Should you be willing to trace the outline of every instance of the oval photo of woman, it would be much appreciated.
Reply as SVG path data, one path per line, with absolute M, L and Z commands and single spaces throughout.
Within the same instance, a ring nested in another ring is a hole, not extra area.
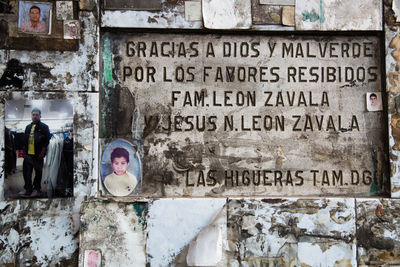
M 127 196 L 138 190 L 135 190 L 141 179 L 141 163 L 139 155 L 133 145 L 127 141 L 123 140 L 117 140 L 108 145 L 108 147 L 103 152 L 101 164 L 101 175 L 104 187 L 106 188 L 108 192 L 114 196 Z

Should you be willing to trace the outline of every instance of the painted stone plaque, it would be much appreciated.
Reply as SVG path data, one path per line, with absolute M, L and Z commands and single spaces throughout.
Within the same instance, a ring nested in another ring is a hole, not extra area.
M 381 91 L 381 61 L 380 39 L 375 36 L 302 36 L 222 35 L 126 34 L 105 33 L 102 42 L 102 69 L 101 138 L 131 138 L 142 155 L 143 172 L 141 194 L 146 196 L 365 196 L 382 194 L 388 178 L 385 138 L 385 117 L 382 111 L 368 112 L 365 99 L 367 94 Z

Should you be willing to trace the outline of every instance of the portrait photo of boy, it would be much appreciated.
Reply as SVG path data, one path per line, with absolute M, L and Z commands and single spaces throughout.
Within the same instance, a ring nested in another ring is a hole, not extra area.
M 52 4 L 43 2 L 36 2 L 20 1 L 19 4 L 18 30 L 23 33 L 38 34 L 50 34 L 51 24 Z
M 127 196 L 133 193 L 137 187 L 140 177 L 140 161 L 138 155 L 133 147 L 129 142 L 122 140 L 117 140 L 110 144 L 104 152 L 103 154 L 101 170 L 103 180 L 103 184 L 108 193 L 114 196 Z

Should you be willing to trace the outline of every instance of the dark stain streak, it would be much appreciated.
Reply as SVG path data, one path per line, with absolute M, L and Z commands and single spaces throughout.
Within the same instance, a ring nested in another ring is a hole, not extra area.
M 169 146 L 169 150 L 165 151 L 164 150 L 164 154 L 167 159 L 173 160 L 174 164 L 174 168 L 175 168 L 177 172 L 184 172 L 188 170 L 194 170 L 195 166 L 199 165 L 196 169 L 202 169 L 201 162 L 202 164 L 202 159 L 203 145 L 189 145 L 184 147 L 180 150 L 173 144 Z
M 363 227 L 361 227 L 361 228 L 357 230 L 356 239 L 357 237 L 358 245 L 367 249 L 373 248 L 377 249 L 392 250 L 394 249 L 394 242 L 392 239 L 386 238 L 381 238 L 376 236 L 372 231 L 373 230 Z
M 274 204 L 282 203 L 286 201 L 283 199 L 262 199 L 261 201 L 265 203 Z
M 340 88 L 351 87 L 355 87 L 359 86 L 356 84 L 356 80 L 354 80 L 350 82 L 349 83 L 342 86 L 340 86 Z
M 3 45 L 6 41 L 9 35 L 8 26 L 8 22 L 2 19 L 1 21 L 0 19 L 0 46 L 4 46 Z
M 143 131 L 142 139 L 145 139 L 150 133 L 155 131 L 158 125 L 160 120 L 159 117 L 155 116 L 154 116 L 152 117 L 151 117 L 145 126 L 144 130 Z M 152 142 L 151 140 L 150 142 Z
M 147 22 L 150 23 L 157 23 L 159 22 L 155 19 L 149 16 Z
M 289 218 L 287 224 L 276 224 L 271 227 L 269 231 L 271 232 L 276 231 L 277 231 L 279 236 L 281 237 L 285 237 L 291 234 L 298 240 L 300 236 L 304 236 L 307 230 L 307 229 L 297 227 L 298 219 L 299 218 Z
M 2 209 L 0 210 L 0 214 L 6 211 L 7 211 L 7 209 L 12 205 L 9 204 L 7 205 Z
M 24 63 L 21 65 L 26 69 L 30 69 L 32 73 L 33 72 L 36 73 L 37 77 L 36 75 L 35 79 L 38 83 L 42 82 L 45 78 L 55 79 L 50 72 L 52 68 L 48 68 L 39 63 L 28 64 Z
M 12 59 L 7 62 L 7 64 L 6 68 L 1 78 L 0 79 L 0 88 L 11 87 L 18 88 L 22 88 L 23 83 L 23 79 L 22 79 L 24 72 L 23 66 L 21 64 L 17 59 Z

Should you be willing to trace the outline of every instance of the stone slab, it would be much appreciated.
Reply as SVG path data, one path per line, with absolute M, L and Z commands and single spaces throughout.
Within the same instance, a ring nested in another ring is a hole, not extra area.
M 75 224 L 71 214 L 71 207 L 74 203 L 73 199 L 32 200 L 0 201 L 0 239 L 2 242 L 0 249 L 0 266 L 44 266 L 49 264 L 49 262 L 63 264 L 69 266 L 77 265 L 76 259 L 78 252 L 78 241 L 76 237 Z
M 400 171 L 399 167 L 400 147 L 400 100 L 399 96 L 400 90 L 400 74 L 398 70 L 400 63 L 399 50 L 400 52 L 400 36 L 398 28 L 394 30 L 387 26 L 385 28 L 385 45 L 386 87 L 388 98 L 387 97 L 388 105 L 388 118 L 389 137 L 388 135 L 389 143 L 389 150 L 391 154 L 390 161 L 391 175 L 390 179 L 391 187 L 390 185 L 391 197 L 396 198 L 400 198 Z
M 345 31 L 358 30 L 362 31 L 369 30 L 382 30 L 382 1 L 369 0 L 363 1 L 339 0 L 340 1 L 318 0 L 296 0 L 296 13 L 295 17 L 296 23 L 296 30 L 310 30 L 333 31 Z
M 226 221 L 222 219 L 226 217 L 226 210 L 224 207 L 226 203 L 226 199 L 159 199 L 150 204 L 147 224 L 148 236 L 146 248 L 146 253 L 150 266 L 188 266 L 186 262 L 195 262 L 202 261 L 204 258 L 200 252 L 193 247 L 197 244 L 203 245 L 200 239 L 204 239 L 207 244 L 216 248 L 212 253 L 217 253 L 214 258 L 214 264 L 223 260 L 222 253 L 222 246 L 220 252 L 218 252 L 218 242 L 222 242 L 227 237 L 221 233 L 226 229 Z M 210 225 L 214 233 L 206 237 L 204 232 Z M 212 259 L 209 256 L 208 260 Z M 219 218 L 223 221 L 217 220 Z
M 355 237 L 355 220 L 354 199 L 347 199 L 343 200 L 333 199 L 307 200 L 303 199 L 230 199 L 228 203 L 228 218 L 229 266 L 261 266 L 269 264 L 273 266 L 327 266 L 356 265 L 355 245 L 353 241 Z
M 257 0 L 260 4 L 267 5 L 275 5 L 290 6 L 288 5 L 293 6 L 295 5 L 295 0 Z
M 158 34 L 114 35 L 110 33 L 104 37 L 106 61 L 103 77 L 111 80 L 104 83 L 101 112 L 102 138 L 125 138 L 143 148 L 143 172 L 142 195 L 147 196 L 183 196 L 310 195 L 340 195 L 365 196 L 382 194 L 382 184 L 387 174 L 384 144 L 384 118 L 382 112 L 366 112 L 365 93 L 381 90 L 379 42 L 377 37 L 280 37 L 212 35 L 166 35 Z M 123 95 L 135 95 L 135 100 L 128 103 Z M 111 124 L 126 116 L 125 124 Z M 108 75 L 113 68 L 115 76 Z
M 188 21 L 200 21 L 202 20 L 201 3 L 200 1 L 185 1 L 185 20 Z
M 157 11 L 135 10 L 104 10 L 101 19 L 101 23 L 102 27 L 134 28 L 153 28 L 194 29 L 200 29 L 204 26 L 202 21 L 187 21 L 185 18 L 185 6 L 184 1 L 164 1 L 161 6 L 161 10 Z
M 282 7 L 278 6 L 264 5 L 260 4 L 258 0 L 253 0 L 251 1 L 252 9 L 252 23 L 255 25 L 280 25 L 281 23 L 281 19 Z
M 356 207 L 357 211 L 357 235 L 356 233 L 358 250 L 357 252 L 360 266 L 400 266 L 400 244 L 399 240 L 400 234 L 399 222 L 400 214 L 400 201 L 397 199 L 357 199 L 357 203 Z
M 105 0 L 104 3 L 104 9 L 128 10 L 160 10 L 161 8 L 161 1 L 159 0 Z
M 146 223 L 147 203 L 141 202 L 119 204 L 114 202 L 93 201 L 83 203 L 81 213 L 81 224 L 79 249 L 80 251 L 79 265 L 84 266 L 84 256 L 86 250 L 96 250 L 101 252 L 102 260 L 102 266 L 146 266 L 145 250 L 146 238 Z
M 251 5 L 251 0 L 228 0 L 224 1 L 214 0 L 202 0 L 202 9 L 203 15 L 204 27 L 210 29 L 246 29 L 250 28 L 252 24 Z
M 295 26 L 295 17 L 294 19 L 295 12 L 295 8 L 290 6 L 286 6 L 282 8 L 282 24 L 286 26 Z

